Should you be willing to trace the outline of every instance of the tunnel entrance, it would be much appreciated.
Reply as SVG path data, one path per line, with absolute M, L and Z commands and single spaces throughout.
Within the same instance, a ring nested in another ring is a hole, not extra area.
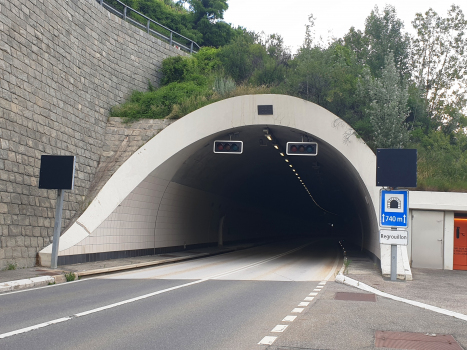
M 212 203 L 217 221 L 223 220 L 223 241 L 242 240 L 257 237 L 292 237 L 298 235 L 328 237 L 346 237 L 361 245 L 362 229 L 357 208 L 364 200 L 366 193 L 359 193 L 355 173 L 350 163 L 329 144 L 317 137 L 296 129 L 281 126 L 256 125 L 229 129 L 204 139 L 201 146 L 192 153 L 178 169 L 171 180 L 177 184 L 216 195 L 224 199 L 225 203 Z M 287 141 L 317 141 L 319 149 L 318 156 L 287 156 L 285 149 Z M 213 144 L 216 139 L 227 140 L 239 140 L 243 142 L 243 152 L 239 154 L 213 153 Z M 265 136 L 267 130 L 272 140 Z
M 276 237 L 289 237 L 298 235 L 327 237 L 336 236 L 345 237 L 380 258 L 376 210 L 379 194 L 375 179 L 376 156 L 346 123 L 328 111 L 312 103 L 288 96 L 278 95 L 255 95 L 231 98 L 202 108 L 171 124 L 129 158 L 105 185 L 81 217 L 63 234 L 60 242 L 59 263 L 99 257 L 120 257 L 124 254 L 150 254 L 160 250 L 223 242 Z M 303 140 L 318 143 L 318 154 L 312 157 L 280 156 L 287 142 Z M 243 151 L 241 155 L 213 153 L 214 140 L 231 140 L 243 140 Z M 40 251 L 41 262 L 46 265 L 50 257 L 51 245 Z M 271 106 L 269 114 L 262 115 L 259 106 Z M 273 137 L 274 143 L 265 137 L 265 128 Z

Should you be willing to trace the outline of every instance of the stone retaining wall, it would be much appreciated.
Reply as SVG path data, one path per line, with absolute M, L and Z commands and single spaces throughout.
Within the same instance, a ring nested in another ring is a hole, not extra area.
M 97 168 L 105 169 L 103 179 L 120 163 L 111 146 L 106 140 L 106 135 L 111 135 L 113 124 L 107 125 L 109 107 L 121 102 L 133 90 L 146 90 L 148 81 L 157 86 L 162 59 L 183 53 L 112 15 L 93 0 L 17 0 L 12 1 L 0 1 L 0 270 L 13 263 L 19 267 L 34 266 L 38 250 L 50 243 L 53 232 L 56 190 L 38 190 L 40 159 L 41 154 L 77 155 L 77 165 L 74 191 L 66 191 L 62 227 L 66 227 L 87 201 L 91 187 L 98 188 Z M 117 155 L 126 156 L 152 135 L 126 135 L 114 135 L 107 140 L 118 141 L 123 136 L 138 139 Z M 163 128 L 164 123 L 156 122 L 152 132 Z

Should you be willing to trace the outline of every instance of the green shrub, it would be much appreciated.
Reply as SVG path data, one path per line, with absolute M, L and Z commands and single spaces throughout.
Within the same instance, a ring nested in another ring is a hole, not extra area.
M 225 94 L 229 93 L 235 89 L 236 85 L 232 78 L 228 77 L 216 76 L 214 82 L 213 90 L 218 94 L 222 96 L 227 95 Z
M 74 281 L 76 277 L 74 272 L 67 272 L 69 273 L 65 273 L 65 277 L 67 282 L 72 281 Z
M 173 82 L 154 91 L 144 92 L 133 92 L 126 103 L 113 107 L 110 114 L 113 117 L 119 117 L 124 118 L 128 121 L 144 118 L 159 119 L 164 118 L 170 114 L 174 105 L 180 105 L 189 98 L 208 94 L 208 90 L 207 86 L 200 86 L 193 82 L 192 81 L 180 83 Z

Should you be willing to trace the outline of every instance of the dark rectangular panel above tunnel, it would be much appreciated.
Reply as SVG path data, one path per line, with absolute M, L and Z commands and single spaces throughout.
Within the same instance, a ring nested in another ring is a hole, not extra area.
M 376 181 L 376 186 L 399 187 L 417 187 L 417 149 L 377 149 L 377 158 Z
M 258 115 L 273 115 L 273 105 L 258 105 Z

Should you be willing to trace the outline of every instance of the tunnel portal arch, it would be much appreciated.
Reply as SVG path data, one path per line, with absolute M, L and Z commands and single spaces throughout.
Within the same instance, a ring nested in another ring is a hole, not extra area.
M 201 163 L 197 179 L 205 178 L 211 169 L 207 165 L 212 153 L 212 141 L 219 138 L 224 139 L 230 134 L 239 133 L 239 138 L 261 136 L 262 129 L 267 127 L 282 137 L 282 141 L 290 137 L 295 137 L 294 141 L 303 134 L 308 135 L 319 144 L 319 152 L 323 154 L 322 160 L 339 180 L 347 199 L 352 199 L 353 217 L 349 218 L 359 226 L 361 241 L 357 243 L 380 258 L 377 220 L 379 189 L 375 184 L 376 157 L 369 147 L 357 136 L 352 128 L 341 119 L 316 104 L 289 95 L 249 95 L 230 98 L 207 106 L 193 112 L 170 125 L 150 140 L 129 158 L 115 173 L 84 212 L 60 238 L 59 261 L 80 261 L 64 258 L 139 249 L 142 253 L 156 251 L 157 246 L 177 246 L 190 244 L 190 238 L 182 233 L 175 240 L 170 230 L 184 231 L 170 222 L 170 215 L 162 214 L 161 205 L 173 206 L 173 213 L 186 210 L 177 206 L 177 195 L 198 199 L 190 205 L 202 207 L 201 202 L 210 207 L 213 219 L 199 230 L 212 232 L 217 238 L 219 227 L 218 217 L 225 217 L 225 207 L 234 205 L 232 201 L 223 200 L 224 193 L 213 194 L 190 184 L 197 181 L 191 174 L 197 168 L 189 163 Z M 133 237 L 128 232 L 116 238 L 108 232 L 127 229 L 125 220 L 129 221 L 143 212 L 151 218 L 151 222 L 138 222 L 135 227 L 141 232 L 145 230 L 149 233 L 144 237 Z M 39 253 L 42 266 L 50 262 L 51 244 Z M 258 114 L 258 106 L 272 106 L 272 114 Z M 143 206 L 146 197 L 158 197 L 157 203 L 151 199 L 150 209 Z M 203 239 L 207 241 L 217 239 L 207 234 Z M 160 229 L 160 238 L 156 237 L 157 223 Z M 197 221 L 196 213 L 192 214 L 192 220 Z

